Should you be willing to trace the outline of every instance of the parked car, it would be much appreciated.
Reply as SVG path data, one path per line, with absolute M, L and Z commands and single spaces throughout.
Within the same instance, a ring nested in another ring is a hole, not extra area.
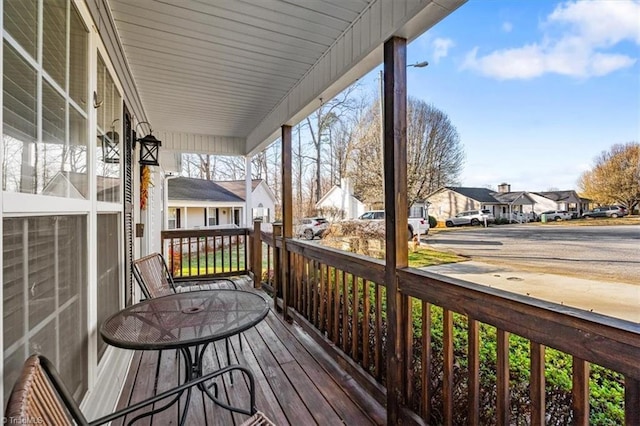
M 328 229 L 329 223 L 326 218 L 320 217 L 313 217 L 309 218 L 303 218 L 299 220 L 295 228 L 295 232 L 296 236 L 305 238 L 308 240 L 312 240 L 316 237 L 322 238 L 323 234 Z
M 467 225 L 475 226 L 486 223 L 493 223 L 495 219 L 493 215 L 489 209 L 482 209 L 480 210 L 474 210 L 464 211 L 459 213 L 453 217 L 446 220 L 444 224 L 448 227 Z
M 427 235 L 429 230 L 429 223 L 427 219 L 420 217 L 408 217 L 408 230 L 409 238 L 411 238 L 415 235 Z M 384 210 L 372 210 L 364 213 L 357 218 L 360 220 L 384 220 L 385 216 Z
M 586 212 L 582 214 L 583 218 L 612 217 L 613 218 L 623 217 L 629 213 L 626 208 L 622 206 L 618 205 L 607 205 L 603 206 L 597 207 L 592 210 Z
M 568 220 L 572 219 L 572 213 L 569 212 L 565 210 L 549 210 L 551 211 L 546 211 L 541 213 L 539 216 L 545 215 L 547 221 L 553 221 Z

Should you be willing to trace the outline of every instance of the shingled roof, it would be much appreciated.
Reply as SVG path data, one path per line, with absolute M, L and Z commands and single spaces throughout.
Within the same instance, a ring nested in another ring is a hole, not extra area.
M 480 202 L 489 203 L 495 203 L 499 201 L 494 197 L 495 191 L 487 188 L 459 187 L 445 187 L 448 189 L 456 192 L 467 197 Z
M 231 181 L 217 181 L 216 183 L 233 193 L 244 200 L 246 199 L 246 180 L 233 180 Z M 252 190 L 253 192 L 263 179 L 252 179 Z
M 182 177 L 168 179 L 168 195 L 169 199 L 178 200 L 191 200 L 206 201 L 229 202 L 244 202 L 244 199 L 213 181 L 208 180 Z
M 548 191 L 544 192 L 535 192 L 533 193 L 555 201 L 560 201 L 568 199 L 576 192 L 573 191 Z

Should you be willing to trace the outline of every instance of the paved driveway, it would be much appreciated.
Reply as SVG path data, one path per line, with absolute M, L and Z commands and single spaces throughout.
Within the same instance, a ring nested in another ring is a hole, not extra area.
M 431 232 L 426 239 L 427 244 L 438 250 L 450 250 L 456 253 L 469 256 L 474 260 L 525 270 L 586 278 L 593 280 L 613 281 L 640 285 L 640 225 L 596 226 L 523 225 L 513 225 L 494 226 L 487 228 L 461 228 Z

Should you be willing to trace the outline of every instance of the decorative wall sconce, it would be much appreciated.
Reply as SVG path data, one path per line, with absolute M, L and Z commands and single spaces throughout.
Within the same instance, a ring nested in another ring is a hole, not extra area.
M 120 120 L 118 118 L 111 123 L 111 130 L 102 135 L 102 141 L 101 139 L 103 158 L 103 163 L 119 163 L 120 159 L 119 138 L 119 134 L 115 130 L 114 123 Z
M 161 141 L 156 138 L 152 135 L 152 130 L 150 126 L 149 130 L 149 134 L 141 138 L 135 140 L 140 143 L 140 155 L 139 164 L 142 165 L 159 166 L 159 148 L 161 145 Z M 136 127 L 142 124 L 146 124 L 151 125 L 147 122 L 140 122 Z M 134 148 L 135 150 L 135 143 Z

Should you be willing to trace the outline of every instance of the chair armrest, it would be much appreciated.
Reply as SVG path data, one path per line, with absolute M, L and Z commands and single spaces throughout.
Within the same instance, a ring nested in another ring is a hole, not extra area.
M 250 370 L 243 366 L 237 365 L 232 365 L 207 374 L 169 390 L 120 410 L 92 421 L 87 424 L 93 426 L 105 424 L 152 404 L 160 401 L 177 393 L 181 393 L 190 388 L 206 381 L 233 370 L 240 370 L 249 377 L 250 406 L 248 410 L 229 406 L 225 404 L 223 406 L 228 409 L 247 415 L 254 415 L 257 411 L 255 404 L 255 381 Z

